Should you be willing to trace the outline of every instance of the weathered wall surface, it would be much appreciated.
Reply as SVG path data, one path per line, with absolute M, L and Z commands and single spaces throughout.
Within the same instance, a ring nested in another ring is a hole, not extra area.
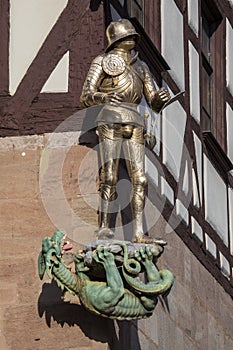
M 93 228 L 96 224 L 96 192 L 95 173 L 97 169 L 96 153 L 85 147 L 71 142 L 71 146 L 65 147 L 66 142 L 74 137 L 78 142 L 78 135 L 69 135 L 64 139 L 58 135 L 55 142 L 49 150 L 50 135 L 0 139 L 0 213 L 1 227 L 0 236 L 1 240 L 0 261 L 0 350 L 45 350 L 109 349 L 156 350 L 231 350 L 233 346 L 232 299 L 198 261 L 174 232 L 164 236 L 166 222 L 160 217 L 152 231 L 156 236 L 163 236 L 169 242 L 159 263 L 159 268 L 169 268 L 174 274 L 176 278 L 174 286 L 167 299 L 160 299 L 154 314 L 151 318 L 137 322 L 114 322 L 91 315 L 81 307 L 73 296 L 70 303 L 62 301 L 60 290 L 47 279 L 41 282 L 37 274 L 37 257 L 40 250 L 42 238 L 54 232 L 57 218 L 61 217 L 65 228 L 70 227 L 69 234 L 78 247 L 94 238 Z M 81 170 L 82 189 L 77 187 Z M 60 182 L 64 191 L 59 194 Z M 59 177 L 54 174 L 56 168 Z M 48 173 L 50 181 L 45 177 Z M 84 222 L 79 221 L 80 216 Z M 45 199 L 42 203 L 41 196 Z M 94 204 L 90 207 L 87 203 Z

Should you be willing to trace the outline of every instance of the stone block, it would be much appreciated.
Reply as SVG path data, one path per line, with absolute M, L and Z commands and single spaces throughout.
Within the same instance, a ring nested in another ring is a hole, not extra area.
M 57 228 L 64 229 L 67 233 L 68 235 L 73 229 L 73 220 L 74 212 L 72 208 L 72 199 L 66 198 L 60 198 L 62 199 L 51 197 L 46 197 L 48 198 L 43 198 L 43 203 L 40 203 L 41 207 L 53 225 L 53 226 Z
M 158 314 L 159 324 L 158 330 L 159 338 L 159 344 L 158 349 L 161 350 L 173 349 L 178 350 L 184 350 L 183 343 L 183 335 L 182 331 L 178 328 L 177 324 L 173 321 L 169 315 L 169 313 L 159 307 L 157 310 Z
M 225 350 L 224 343 L 224 332 L 222 327 L 218 324 L 216 320 L 210 312 L 208 314 L 208 348 L 212 350 Z
M 14 155 L 13 148 L 12 151 L 8 152 L 7 152 L 4 150 L 0 149 L 0 161 L 1 167 L 9 166 L 9 164 L 13 164 Z
M 29 164 L 24 164 L 23 166 L 18 164 L 11 164 L 7 166 L 1 166 L 0 181 L 0 199 L 14 199 L 23 198 L 21 199 L 36 198 L 38 195 L 38 169 L 35 165 Z
M 191 329 L 191 337 L 194 341 L 197 346 L 201 349 L 208 349 L 208 340 L 207 336 L 208 332 L 208 313 L 205 307 L 205 304 L 200 302 L 200 300 L 196 298 L 192 298 L 191 301 L 191 323 L 190 321 Z
M 7 346 L 5 337 L 2 335 L 0 335 L 0 349 L 3 350 L 9 350 L 11 349 Z
M 54 226 L 47 214 L 40 200 L 36 199 L 26 199 L 28 200 L 21 199 L 15 200 L 0 200 L 0 214 L 2 226 L 2 232 L 1 236 L 10 237 L 8 236 L 17 237 L 23 237 L 27 236 L 31 237 L 41 231 L 48 232 L 54 231 Z
M 84 245 L 88 244 L 93 241 L 96 240 L 96 233 L 92 225 L 85 225 L 78 227 L 74 227 L 72 233 L 68 236 L 77 243 L 80 244 L 81 248 Z
M 190 292 L 190 286 L 192 274 L 191 265 L 191 256 L 190 251 L 187 246 L 184 246 L 184 281 L 186 288 L 189 288 L 189 294 Z
M 145 335 L 154 345 L 158 346 L 159 342 L 159 334 L 158 329 L 159 317 L 156 311 L 155 311 L 151 317 L 147 319 L 139 321 L 138 323 L 138 327 Z
M 179 280 L 177 279 L 176 279 L 173 287 L 172 288 L 171 292 L 167 298 L 170 311 L 170 314 L 173 320 L 176 320 L 177 324 L 185 333 L 189 334 L 191 330 L 191 311 L 192 301 L 190 293 L 190 289 L 185 285 L 181 284 Z
M 139 349 L 152 350 L 157 350 L 159 349 L 157 345 L 154 343 L 153 343 L 151 339 L 147 337 L 145 333 L 141 332 L 139 328 L 138 333 L 138 338 L 136 335 L 135 339 L 133 336 L 131 339 L 130 349 L 141 350 Z M 139 337 L 139 342 L 138 340 Z
M 164 269 L 164 265 L 165 266 L 170 268 L 176 278 L 178 278 L 182 281 L 183 280 L 184 281 L 185 274 L 184 257 L 184 246 L 182 242 L 178 236 L 174 233 L 174 232 L 164 237 L 162 234 L 162 236 L 167 242 L 168 243 L 166 247 L 162 256 L 161 262 L 159 262 Z
M 76 145 L 69 147 L 63 147 L 46 148 L 41 156 L 40 169 L 40 190 L 44 196 L 59 198 L 64 196 L 66 197 L 83 194 L 94 193 L 97 191 L 97 179 L 98 175 L 97 152 L 84 146 Z
M 223 326 L 226 334 L 230 335 L 231 337 L 233 334 L 233 330 L 232 313 L 232 302 L 231 300 L 231 304 L 221 304 L 220 311 L 218 315 L 217 314 L 218 319 Z
M 196 346 L 192 339 L 190 338 L 186 335 L 184 335 L 184 350 L 199 350 L 200 348 Z
M 29 255 L 28 253 L 26 257 L 26 255 L 22 257 L 17 256 L 13 258 L 9 258 L 1 259 L 0 261 L 1 265 L 0 276 L 2 278 L 6 278 L 4 277 L 10 278 L 13 276 L 17 281 L 17 285 L 23 280 L 27 284 L 26 279 L 32 278 L 33 280 L 35 273 L 35 263 L 37 259 L 34 259 L 34 254 Z
M 232 337 L 228 336 L 225 336 L 224 341 L 224 350 L 232 350 L 233 348 L 233 341 Z
M 97 227 L 97 213 L 99 201 L 99 197 L 98 194 L 88 194 L 90 195 L 80 196 L 76 196 L 72 198 L 72 207 L 75 215 L 74 216 L 74 222 L 75 227 L 80 226 L 78 227 L 85 225 L 85 224 L 92 225 L 94 229 L 95 228 Z
M 58 199 L 65 197 L 64 193 L 63 182 L 63 167 L 66 156 L 69 151 L 69 147 L 61 147 L 59 148 L 47 148 L 42 152 L 40 161 L 39 178 L 39 184 L 40 192 L 43 197 L 50 197 Z
M 191 255 L 191 272 L 192 270 L 191 279 L 191 287 L 192 293 L 196 296 L 194 297 L 199 297 L 209 310 L 212 310 L 213 312 L 218 314 L 220 311 L 220 302 L 218 292 L 217 293 L 218 284 L 211 274 L 207 272 L 205 268 L 200 264 L 195 256 Z
M 0 181 L 0 199 L 4 199 L 31 198 L 38 196 L 38 175 L 39 169 L 38 169 L 40 153 L 40 150 L 32 150 L 25 149 L 21 150 L 15 150 L 10 152 L 6 152 L 0 151 L 0 162 L 1 166 Z
M 54 350 L 54 346 L 58 350 L 77 348 L 82 349 L 106 349 L 106 345 L 108 338 L 103 330 L 106 330 L 106 321 L 100 318 L 88 315 L 80 306 L 75 307 L 68 304 L 63 307 L 58 304 L 49 306 L 42 317 L 39 316 L 36 304 L 32 305 L 20 305 L 9 308 L 5 311 L 4 320 L 4 332 L 9 349 L 14 350 L 20 349 L 29 350 L 34 349 L 39 350 L 43 349 Z
M 75 194 L 80 195 L 80 194 L 84 195 L 97 192 L 98 166 L 97 156 L 97 152 L 93 150 L 86 147 L 77 145 L 70 148 L 67 154 L 62 168 L 63 184 L 64 190 L 67 196 L 72 196 Z
M 17 283 L 13 283 L 5 282 L 1 281 L 0 290 L 0 306 L 13 305 L 17 303 Z

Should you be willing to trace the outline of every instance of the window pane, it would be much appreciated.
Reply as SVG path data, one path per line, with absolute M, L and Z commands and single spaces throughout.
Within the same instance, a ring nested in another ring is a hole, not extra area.
M 211 63 L 212 45 L 212 26 L 207 20 L 205 17 L 202 17 L 202 51 L 209 63 L 210 61 Z
M 127 1 L 128 5 L 129 13 L 131 17 L 136 17 L 143 27 L 144 25 L 144 0 L 129 0 Z
M 202 75 L 202 87 L 203 91 L 202 100 L 202 105 L 206 112 L 211 116 L 212 112 L 211 104 L 212 96 L 212 78 L 211 76 L 203 66 Z

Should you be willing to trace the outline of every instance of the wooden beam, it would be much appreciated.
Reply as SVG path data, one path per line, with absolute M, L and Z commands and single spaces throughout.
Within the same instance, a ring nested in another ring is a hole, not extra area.
M 0 49 L 1 47 L 0 54 L 0 95 L 8 95 L 9 91 L 9 37 L 9 0 L 0 0 Z
M 64 10 L 43 44 L 36 57 L 30 66 L 18 87 L 14 96 L 10 100 L 3 110 L 3 116 L 1 122 L 1 128 L 12 129 L 18 130 L 20 124 L 23 118 L 24 114 L 30 107 L 33 101 L 39 94 L 43 86 L 60 60 L 70 47 L 70 43 L 73 38 L 79 31 L 82 25 L 82 19 L 89 10 L 89 0 L 70 0 L 67 6 Z

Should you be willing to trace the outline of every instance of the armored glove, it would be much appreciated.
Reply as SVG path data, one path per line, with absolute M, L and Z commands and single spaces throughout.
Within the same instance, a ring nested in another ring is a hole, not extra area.
M 92 98 L 94 105 L 97 104 L 111 104 L 116 105 L 122 102 L 124 97 L 123 96 L 122 94 L 118 93 L 109 93 L 97 92 L 92 95 Z
M 168 91 L 163 88 L 161 88 L 155 92 L 154 96 L 151 101 L 151 106 L 153 110 L 157 113 L 159 113 L 161 110 L 163 106 L 166 102 L 170 100 L 170 95 Z

